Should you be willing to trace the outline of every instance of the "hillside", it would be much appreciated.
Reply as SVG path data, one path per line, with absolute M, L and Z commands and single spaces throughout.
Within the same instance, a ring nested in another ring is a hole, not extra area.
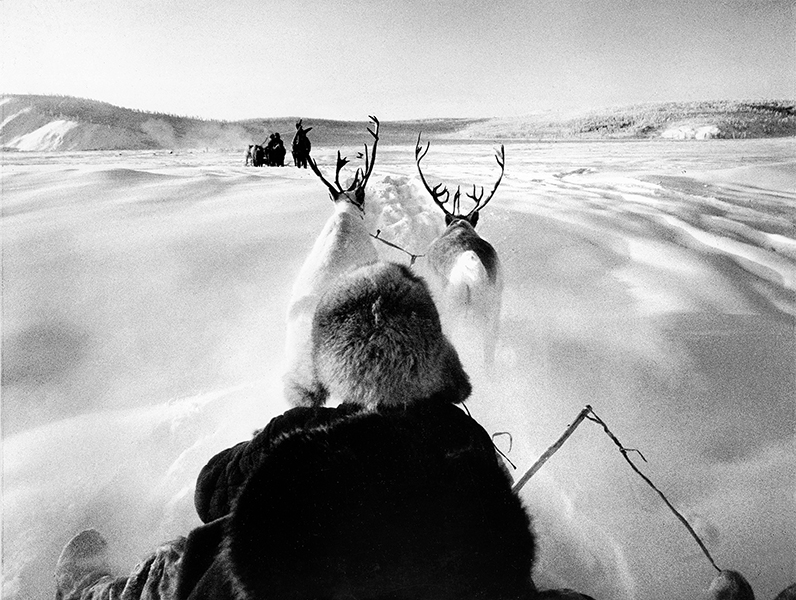
M 220 149 L 244 149 L 250 144 L 265 141 L 271 132 L 279 132 L 288 144 L 292 139 L 298 117 L 252 119 L 236 121 L 209 120 L 123 108 L 102 102 L 65 96 L 6 95 L 0 98 L 0 146 L 3 150 L 40 151 L 130 150 L 207 148 Z M 362 141 L 367 123 L 305 118 L 304 127 L 314 127 L 310 137 L 315 145 L 359 145 Z M 419 127 L 434 135 L 447 135 L 477 121 L 472 119 L 440 119 L 436 120 L 395 122 L 384 128 L 383 143 L 405 143 L 415 139 Z
M 454 139 L 483 139 L 496 140 L 654 138 L 690 139 L 779 137 L 796 135 L 796 103 L 783 101 L 739 102 L 715 102 L 650 104 L 608 109 L 565 118 L 549 112 L 519 118 L 441 119 L 384 122 L 382 143 L 411 143 L 421 129 L 427 137 Z M 103 102 L 66 96 L 6 95 L 0 98 L 0 147 L 6 151 L 55 151 L 185 149 L 191 148 L 244 149 L 248 144 L 264 141 L 270 132 L 278 131 L 289 144 L 297 117 L 235 121 L 208 120 L 122 108 Z M 304 118 L 304 125 L 314 127 L 311 137 L 314 144 L 343 146 L 362 143 L 365 123 Z
M 544 114 L 518 119 L 493 119 L 467 126 L 459 133 L 463 137 L 476 139 L 495 136 L 519 139 L 619 139 L 636 138 L 701 139 L 721 138 L 725 139 L 783 137 L 796 135 L 796 101 L 706 101 L 705 102 L 655 103 L 609 108 L 563 118 L 550 114 Z

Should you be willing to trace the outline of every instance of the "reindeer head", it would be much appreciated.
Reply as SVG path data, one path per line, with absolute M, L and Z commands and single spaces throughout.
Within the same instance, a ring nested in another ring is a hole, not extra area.
M 365 164 L 364 172 L 360 167 L 356 170 L 353 182 L 345 190 L 341 185 L 339 179 L 341 169 L 349 162 L 346 157 L 342 157 L 338 149 L 335 180 L 333 185 L 326 180 L 320 171 L 315 161 L 310 156 L 307 161 L 313 171 L 329 189 L 331 199 L 335 202 L 343 201 L 350 203 L 364 211 L 365 187 L 375 164 L 376 150 L 378 141 L 379 121 L 374 115 L 369 117 L 375 124 L 375 132 L 368 127 L 368 132 L 373 136 L 374 140 L 371 157 L 369 155 L 368 148 L 366 143 L 364 152 Z
M 500 168 L 500 174 L 490 193 L 484 201 L 484 189 L 482 185 L 479 195 L 474 183 L 472 193 L 465 193 L 466 196 L 474 201 L 475 205 L 467 214 L 463 214 L 460 209 L 460 186 L 458 186 L 452 200 L 452 211 L 448 210 L 445 205 L 450 198 L 449 190 L 440 183 L 433 187 L 429 186 L 422 172 L 420 163 L 430 148 L 430 142 L 427 142 L 425 149 L 421 146 L 419 133 L 415 151 L 415 158 L 421 180 L 437 206 L 441 208 L 445 215 L 446 227 L 456 221 L 464 221 L 468 223 L 474 228 L 477 224 L 480 212 L 491 200 L 503 177 L 505 165 L 504 146 L 502 145 L 496 155 L 496 160 Z
M 297 130 L 297 134 L 296 135 L 300 137 L 305 136 L 308 132 L 312 130 L 312 126 L 306 129 L 304 129 L 302 123 L 303 119 L 301 119 L 297 122 L 296 122 L 295 126 Z

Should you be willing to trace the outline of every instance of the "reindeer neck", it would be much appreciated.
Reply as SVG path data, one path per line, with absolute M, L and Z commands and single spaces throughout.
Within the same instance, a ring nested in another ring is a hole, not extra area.
M 463 218 L 454 218 L 446 227 L 446 232 L 461 231 L 471 233 L 477 235 L 473 226 L 470 222 Z
M 335 201 L 335 214 L 344 214 L 344 213 L 364 219 L 364 208 L 360 207 L 349 201 L 344 199 Z

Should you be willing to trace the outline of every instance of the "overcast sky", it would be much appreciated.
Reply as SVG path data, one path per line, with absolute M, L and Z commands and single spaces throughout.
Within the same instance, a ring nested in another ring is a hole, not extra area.
M 210 118 L 237 119 L 250 117 L 293 116 L 361 119 L 373 113 L 386 120 L 437 117 L 522 115 L 549 109 L 574 109 L 671 100 L 796 98 L 796 0 L 294 0 L 287 2 L 265 0 L 0 0 L 2 45 L 0 92 L 65 94 L 107 101 L 121 106 Z

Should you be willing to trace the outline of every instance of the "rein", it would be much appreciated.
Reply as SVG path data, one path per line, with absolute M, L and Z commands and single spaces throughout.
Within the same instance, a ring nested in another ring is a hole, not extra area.
M 380 237 L 381 230 L 377 230 L 376 234 L 368 234 L 373 238 L 410 256 L 410 266 L 413 266 L 418 258 L 426 256 L 423 254 L 414 254 L 395 244 L 391 242 Z

